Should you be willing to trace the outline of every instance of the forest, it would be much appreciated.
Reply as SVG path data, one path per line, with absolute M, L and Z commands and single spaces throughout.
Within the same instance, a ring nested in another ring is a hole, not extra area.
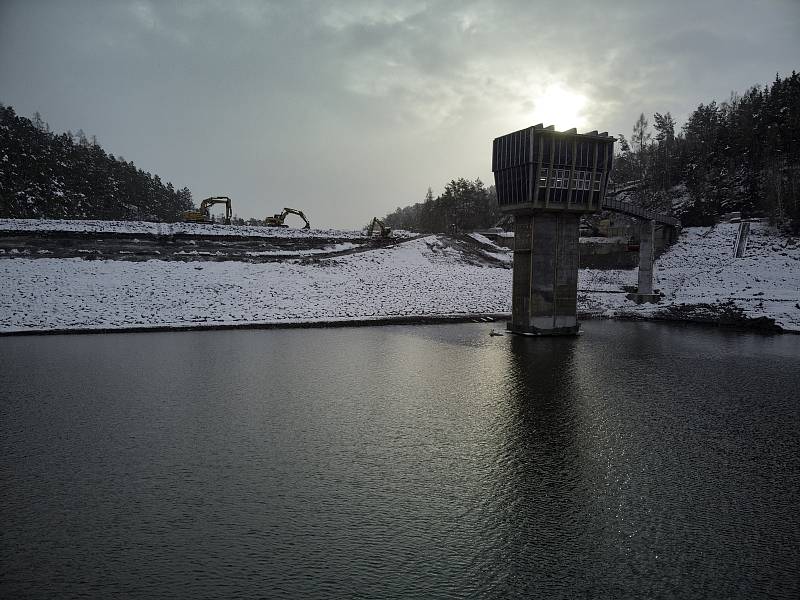
M 472 181 L 461 178 L 447 184 L 443 193 L 435 199 L 429 187 L 424 201 L 404 208 L 399 208 L 384 218 L 387 225 L 395 229 L 404 229 L 423 232 L 446 232 L 454 229 L 459 231 L 489 228 L 501 218 L 501 214 L 497 207 L 494 187 L 486 188 L 480 178 Z
M 55 135 L 37 112 L 32 120 L 15 114 L 13 108 L 0 105 L 0 218 L 44 218 L 173 221 L 180 220 L 182 211 L 192 207 L 192 197 L 188 187 L 176 190 L 171 183 L 163 183 L 159 176 L 145 172 L 122 158 L 106 153 L 93 137 L 90 141 L 80 129 L 75 136 L 70 131 Z
M 741 210 L 743 217 L 766 217 L 782 228 L 800 233 L 800 76 L 794 71 L 791 75 L 731 96 L 728 100 L 699 105 L 680 128 L 669 112 L 652 114 L 652 121 L 642 113 L 636 121 L 631 135 L 617 134 L 615 164 L 608 193 L 676 215 L 684 225 L 709 225 L 722 213 Z M 14 109 L 0 104 L 0 218 L 81 218 L 129 220 L 176 221 L 193 203 L 189 188 L 178 189 L 120 157 L 106 153 L 94 138 L 88 139 L 84 132 L 55 134 L 37 112 L 32 120 L 15 114 Z M 502 216 L 497 209 L 494 188 L 477 179 L 457 178 L 446 184 L 443 193 L 435 198 L 430 187 L 423 201 L 394 211 L 384 219 L 390 227 L 429 232 L 478 229 L 494 226 Z
M 726 102 L 699 104 L 680 129 L 669 112 L 653 114 L 652 122 L 642 113 L 634 124 L 632 135 L 618 134 L 614 167 L 609 192 L 635 203 L 659 209 L 679 217 L 684 225 L 710 225 L 724 212 L 741 211 L 744 217 L 765 217 L 775 224 L 796 233 L 800 232 L 800 75 L 794 72 L 783 80 L 778 75 L 771 85 L 753 87 L 742 94 L 733 94 Z M 426 231 L 445 231 L 449 228 L 466 229 L 492 227 L 499 219 L 493 188 L 485 188 L 482 182 L 457 179 L 447 184 L 443 194 L 435 198 L 429 189 L 424 201 L 395 211 L 385 218 L 392 227 Z

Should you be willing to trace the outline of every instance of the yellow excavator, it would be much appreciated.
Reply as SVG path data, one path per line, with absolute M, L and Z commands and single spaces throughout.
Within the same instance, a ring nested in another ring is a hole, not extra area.
M 391 234 L 391 229 L 386 226 L 384 222 L 376 217 L 374 217 L 368 228 L 367 233 L 367 237 L 372 237 L 372 236 L 377 225 L 379 229 L 379 233 L 381 238 L 388 238 Z
M 310 224 L 303 211 L 291 208 L 284 207 L 282 213 L 274 215 L 265 219 L 265 225 L 269 227 L 289 227 L 284 222 L 288 214 L 293 214 L 299 216 L 305 223 L 303 229 L 310 229 Z
M 206 223 L 212 223 L 214 222 L 210 214 L 210 206 L 217 204 L 225 204 L 225 212 L 224 225 L 230 225 L 232 214 L 231 199 L 228 197 L 210 197 L 203 200 L 202 201 L 198 210 L 190 210 L 184 211 L 183 216 L 184 222 Z

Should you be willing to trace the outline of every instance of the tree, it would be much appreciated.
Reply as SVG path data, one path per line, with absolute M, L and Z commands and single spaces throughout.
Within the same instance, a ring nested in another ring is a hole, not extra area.
M 159 220 L 172 221 L 179 219 L 182 211 L 192 207 L 191 193 L 186 187 L 176 192 L 171 183 L 163 183 L 159 177 L 142 172 L 133 165 L 106 153 L 93 136 L 91 145 L 81 129 L 78 133 L 78 145 L 71 132 L 53 134 L 37 112 L 32 120 L 16 115 L 11 107 L 0 107 L 0 218 L 77 218 L 130 219 L 148 216 Z
M 40 131 L 46 131 L 45 123 L 40 113 L 37 110 L 34 114 L 32 122 L 35 128 Z
M 639 191 L 640 199 L 643 201 L 649 187 L 648 183 L 648 174 L 649 160 L 648 153 L 651 136 L 648 130 L 650 124 L 642 112 L 633 127 L 632 140 L 632 144 L 636 159 L 634 162 L 636 177 L 639 182 Z
M 642 112 L 633 127 L 632 144 L 633 142 L 634 150 L 640 155 L 642 155 L 651 138 L 651 135 L 648 130 L 649 123 L 644 114 Z
M 462 178 L 448 182 L 442 195 L 434 199 L 432 189 L 428 189 L 423 202 L 403 208 L 399 208 L 384 219 L 388 226 L 397 229 L 415 229 L 428 232 L 448 232 L 453 226 L 459 230 L 466 230 L 487 228 L 494 224 L 498 217 L 496 199 L 492 190 L 487 190 L 479 179 L 472 181 Z
M 701 104 L 691 113 L 680 131 L 670 113 L 654 113 L 655 140 L 652 144 L 647 121 L 641 114 L 634 127 L 631 143 L 619 134 L 613 177 L 615 182 L 624 183 L 639 180 L 638 194 L 629 195 L 628 200 L 644 203 L 665 201 L 659 209 L 672 209 L 674 199 L 677 204 L 676 213 L 686 225 L 710 224 L 722 212 L 737 210 L 748 216 L 768 216 L 777 224 L 800 231 L 800 99 L 800 78 L 794 70 L 788 78 L 777 76 L 771 85 L 752 87 L 742 94 L 733 93 L 726 102 Z
M 654 116 L 656 134 L 655 138 L 658 144 L 657 161 L 656 168 L 660 182 L 660 188 L 667 191 L 672 185 L 672 157 L 675 141 L 675 123 L 670 113 L 666 112 L 665 114 L 655 113 Z

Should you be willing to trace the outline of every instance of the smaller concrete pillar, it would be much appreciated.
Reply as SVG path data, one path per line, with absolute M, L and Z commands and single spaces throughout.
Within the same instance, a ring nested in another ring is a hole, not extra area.
M 640 224 L 639 272 L 638 273 L 638 287 L 637 292 L 641 295 L 653 295 L 653 273 L 654 251 L 654 221 L 645 221 Z
M 660 299 L 660 295 L 655 293 L 653 289 L 653 272 L 655 237 L 655 225 L 654 221 L 649 220 L 640 223 L 639 264 L 637 293 L 632 294 L 628 294 L 627 297 L 637 303 L 650 302 L 655 303 Z

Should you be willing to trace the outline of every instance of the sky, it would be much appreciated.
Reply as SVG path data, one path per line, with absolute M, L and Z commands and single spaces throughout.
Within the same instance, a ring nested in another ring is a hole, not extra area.
M 260 219 L 291 206 L 305 211 L 314 227 L 357 228 L 398 208 L 422 201 L 429 186 L 437 196 L 448 181 L 462 177 L 491 183 L 491 139 L 536 123 L 628 135 L 640 113 L 671 112 L 680 126 L 698 104 L 726 100 L 732 95 L 800 69 L 800 0 L 584 0 L 324 1 L 0 0 L 0 102 L 31 118 L 37 110 L 56 132 L 81 129 L 110 152 L 193 193 L 196 203 L 209 195 L 230 195 L 237 216 Z

